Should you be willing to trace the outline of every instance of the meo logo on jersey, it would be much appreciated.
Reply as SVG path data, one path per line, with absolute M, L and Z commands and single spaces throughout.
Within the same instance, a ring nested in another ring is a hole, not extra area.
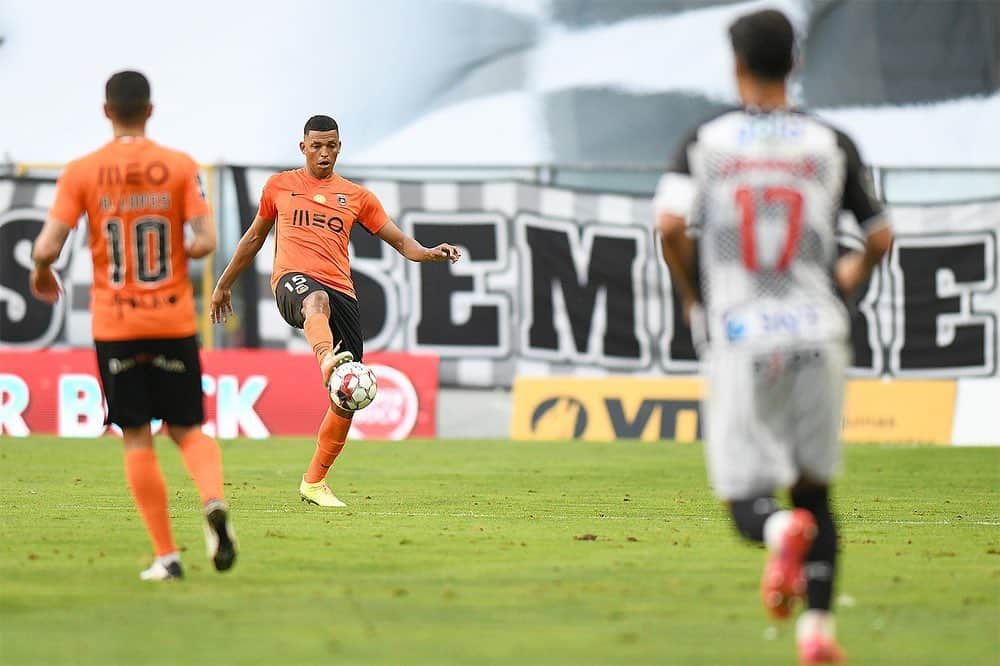
M 328 216 L 322 212 L 303 209 L 293 209 L 292 214 L 291 226 L 315 227 L 324 228 L 334 233 L 339 233 L 343 232 L 345 225 L 343 219 L 337 216 Z

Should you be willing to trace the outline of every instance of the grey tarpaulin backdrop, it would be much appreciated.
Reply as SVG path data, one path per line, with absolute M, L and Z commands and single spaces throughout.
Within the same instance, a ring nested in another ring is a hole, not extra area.
M 862 109 L 936 102 L 995 93 L 1000 87 L 1000 3 L 993 0 L 934 1 L 906 0 L 791 0 L 774 3 L 792 16 L 802 37 L 802 65 L 795 78 L 799 102 L 811 108 L 857 107 Z M 585 83 L 545 93 L 541 103 L 555 163 L 664 162 L 688 129 L 726 105 L 709 92 L 718 74 L 704 63 L 703 55 L 693 51 L 683 62 L 645 62 L 649 68 L 704 69 L 703 90 L 630 90 L 626 87 Z M 603 0 L 557 0 L 551 4 L 553 25 L 580 31 L 629 22 L 650 24 L 660 20 L 665 30 L 685 12 L 748 3 L 694 0 L 608 2 Z M 487 93 L 524 86 L 532 74 L 532 53 L 526 48 L 519 66 L 514 65 L 518 51 L 509 56 L 505 68 L 488 69 L 488 60 L 477 77 L 470 77 L 467 92 L 461 80 L 451 91 L 449 99 L 475 98 Z M 723 32 L 731 16 L 720 14 L 711 28 Z

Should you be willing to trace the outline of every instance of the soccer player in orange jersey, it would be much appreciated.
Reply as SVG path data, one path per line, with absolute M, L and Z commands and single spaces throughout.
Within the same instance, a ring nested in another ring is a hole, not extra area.
M 264 188 L 257 214 L 215 287 L 211 307 L 213 322 L 223 322 L 232 313 L 231 288 L 240 274 L 250 266 L 273 226 L 275 230 L 275 252 L 271 284 L 279 311 L 290 326 L 303 329 L 319 363 L 323 382 L 326 386 L 335 367 L 348 360 L 362 360 L 363 342 L 359 308 L 351 275 L 348 250 L 349 237 L 356 223 L 386 242 L 407 259 L 416 262 L 458 261 L 460 249 L 447 243 L 428 249 L 397 228 L 372 192 L 335 174 L 334 166 L 342 146 L 336 120 L 319 114 L 307 120 L 299 146 L 307 166 L 271 176 Z M 326 507 L 346 506 L 332 494 L 325 480 L 329 469 L 344 446 L 353 413 L 331 404 L 320 426 L 315 454 L 299 486 L 302 500 Z
M 158 144 L 145 137 L 145 125 L 152 112 L 149 83 L 140 72 L 124 71 L 111 76 L 106 85 L 105 113 L 113 127 L 114 139 L 96 151 L 68 164 L 59 177 L 55 202 L 34 246 L 30 287 L 37 298 L 53 304 L 60 297 L 60 285 L 51 267 L 82 213 L 87 214 L 90 249 L 94 268 L 91 298 L 92 325 L 101 380 L 108 405 L 107 422 L 122 427 L 127 481 L 155 549 L 155 561 L 139 577 L 152 581 L 178 579 L 183 576 L 178 550 L 172 537 L 165 483 L 154 451 L 150 419 L 163 419 L 168 435 L 179 447 L 183 461 L 201 496 L 206 523 L 205 538 L 216 570 L 228 570 L 235 561 L 236 547 L 223 494 L 222 460 L 218 444 L 200 430 L 204 419 L 201 367 L 195 334 L 197 326 L 192 287 L 188 278 L 187 259 L 208 256 L 216 247 L 216 233 L 198 181 L 198 165 L 187 155 Z M 193 233 L 185 242 L 185 224 Z

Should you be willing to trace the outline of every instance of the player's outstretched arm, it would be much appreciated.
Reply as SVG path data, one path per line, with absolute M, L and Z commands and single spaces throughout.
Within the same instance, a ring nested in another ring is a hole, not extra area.
M 262 218 L 258 215 L 254 219 L 250 226 L 238 243 L 234 254 L 219 279 L 214 290 L 210 307 L 210 318 L 213 323 L 223 323 L 234 313 L 231 301 L 231 290 L 232 286 L 245 269 L 249 267 L 264 243 L 274 224 L 275 220 Z
M 33 247 L 32 254 L 34 265 L 30 275 L 29 282 L 32 294 L 38 299 L 50 304 L 56 303 L 62 290 L 57 277 L 50 266 L 58 259 L 70 231 L 70 226 L 60 221 L 50 217 L 46 221 Z
M 694 240 L 687 235 L 685 218 L 669 213 L 661 213 L 657 220 L 661 236 L 661 248 L 673 282 L 682 299 L 685 318 L 689 318 L 691 309 L 698 301 L 697 291 L 694 279 L 695 263 Z
M 432 248 L 427 248 L 406 234 L 393 222 L 389 220 L 382 227 L 376 235 L 394 248 L 397 252 L 410 261 L 419 262 L 436 262 L 450 260 L 453 264 L 461 258 L 461 251 L 454 245 L 443 243 Z

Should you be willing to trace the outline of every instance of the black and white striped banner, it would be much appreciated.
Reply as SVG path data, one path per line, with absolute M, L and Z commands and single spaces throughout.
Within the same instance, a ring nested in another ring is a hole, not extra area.
M 371 180 L 360 182 L 373 191 L 400 226 L 427 246 L 446 241 L 463 246 L 463 261 L 454 265 L 408 263 L 379 240 L 359 231 L 352 239 L 352 260 L 368 347 L 435 352 L 441 356 L 441 381 L 448 386 L 508 387 L 516 375 L 574 375 L 687 373 L 697 369 L 689 331 L 682 324 L 653 230 L 650 200 L 641 197 L 583 192 L 516 182 L 407 182 Z M 900 240 L 873 279 L 853 318 L 854 373 L 861 376 L 995 376 L 1000 292 L 997 287 L 997 232 L 1000 227 L 1000 202 L 895 209 L 891 216 Z M 260 251 L 256 262 L 260 343 L 268 347 L 307 348 L 301 333 L 288 328 L 277 312 L 268 286 L 273 246 Z M 244 219 L 252 219 L 257 197 L 271 171 L 246 170 Z M 857 224 L 845 218 L 840 226 L 845 245 L 859 243 Z
M 400 226 L 426 245 L 448 241 L 462 246 L 464 259 L 456 265 L 407 263 L 388 246 L 362 230 L 352 236 L 353 266 L 368 348 L 434 352 L 441 356 L 441 381 L 446 386 L 507 387 L 517 375 L 580 375 L 685 373 L 697 370 L 689 333 L 678 321 L 677 307 L 652 229 L 650 202 L 642 197 L 589 193 L 516 182 L 430 183 L 365 180 Z M 863 376 L 968 377 L 997 375 L 997 319 L 1000 309 L 997 273 L 997 236 L 1000 229 L 1000 201 L 959 205 L 895 208 L 891 214 L 898 241 L 862 299 L 854 319 L 855 373 Z M 68 296 L 53 308 L 29 297 L 30 248 L 55 193 L 52 179 L 7 179 L 0 179 L 0 346 L 89 346 L 90 341 L 89 289 L 92 271 L 83 226 L 73 234 L 57 266 Z M 278 313 L 268 284 L 273 248 L 270 238 L 238 292 L 249 299 L 236 304 L 244 328 L 227 341 L 271 348 L 308 349 L 301 332 L 288 327 Z M 249 224 L 269 169 L 231 168 L 223 176 L 235 179 L 240 222 Z

